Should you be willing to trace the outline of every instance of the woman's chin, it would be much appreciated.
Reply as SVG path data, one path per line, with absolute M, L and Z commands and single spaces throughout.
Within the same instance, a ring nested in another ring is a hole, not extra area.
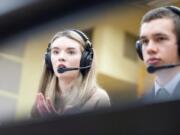
M 56 76 L 61 79 L 66 78 L 72 78 L 78 76 L 79 72 L 75 71 L 71 71 L 71 72 L 57 73 Z

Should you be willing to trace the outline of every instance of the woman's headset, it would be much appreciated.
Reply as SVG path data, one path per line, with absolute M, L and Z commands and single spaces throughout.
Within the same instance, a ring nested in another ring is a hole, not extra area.
M 141 60 L 143 60 L 142 48 L 142 44 L 141 41 L 137 40 L 139 41 L 136 41 L 136 50 L 138 55 Z M 173 13 L 178 15 L 179 17 L 180 15 L 180 8 L 179 8 L 172 6 L 166 6 L 168 7 L 164 7 L 166 8 L 173 12 Z M 180 33 L 176 33 L 179 35 L 177 35 L 178 41 L 178 53 L 180 57 Z
M 94 56 L 92 44 L 88 38 L 82 31 L 73 29 L 74 30 L 66 30 L 69 31 L 73 31 L 77 33 L 77 34 L 81 36 L 85 43 L 84 52 L 83 50 L 81 58 L 80 63 L 80 67 L 92 66 L 91 65 L 93 60 L 93 54 Z M 51 43 L 49 43 L 47 50 L 46 48 L 45 59 L 45 63 L 49 71 L 50 70 L 52 73 L 53 71 L 53 69 L 51 59 L 51 48 L 50 50 Z M 85 69 L 80 69 L 80 72 L 84 75 L 89 72 L 90 67 Z

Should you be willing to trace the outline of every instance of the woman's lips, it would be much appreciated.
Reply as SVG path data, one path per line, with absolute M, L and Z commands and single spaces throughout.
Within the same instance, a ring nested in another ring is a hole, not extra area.
M 60 64 L 59 63 L 58 68 L 65 68 L 67 67 L 63 64 Z

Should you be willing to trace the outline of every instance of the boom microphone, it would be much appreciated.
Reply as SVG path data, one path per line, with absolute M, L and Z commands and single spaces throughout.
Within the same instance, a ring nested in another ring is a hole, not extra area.
M 61 67 L 57 69 L 58 73 L 63 73 L 68 71 L 77 70 L 86 69 L 91 67 L 90 64 L 89 66 L 81 67 L 70 67 L 72 68 Z
M 156 71 L 161 69 L 172 68 L 178 66 L 180 66 L 180 62 L 179 64 L 172 64 L 159 66 L 155 66 L 151 65 L 147 67 L 147 71 L 150 73 L 154 73 Z

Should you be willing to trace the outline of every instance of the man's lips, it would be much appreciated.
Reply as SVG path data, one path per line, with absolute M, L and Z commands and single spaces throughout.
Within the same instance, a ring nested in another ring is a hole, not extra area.
M 160 61 L 160 59 L 155 58 L 151 58 L 147 60 L 147 64 L 152 65 L 157 65 Z

